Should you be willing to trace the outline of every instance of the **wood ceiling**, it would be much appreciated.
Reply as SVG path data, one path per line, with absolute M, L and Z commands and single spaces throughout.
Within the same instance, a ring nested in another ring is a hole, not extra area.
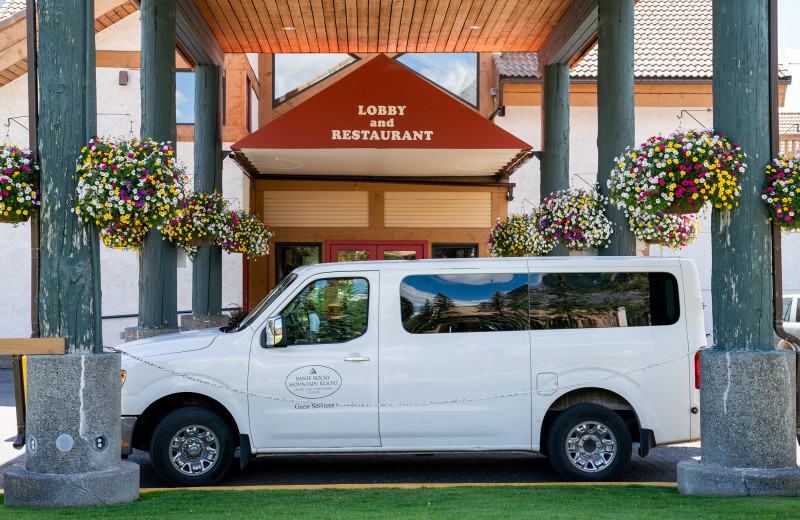
M 277 0 L 195 0 L 195 4 L 226 53 L 247 52 L 280 53 L 335 52 L 445 52 L 538 51 L 541 46 L 572 4 L 572 0 Z

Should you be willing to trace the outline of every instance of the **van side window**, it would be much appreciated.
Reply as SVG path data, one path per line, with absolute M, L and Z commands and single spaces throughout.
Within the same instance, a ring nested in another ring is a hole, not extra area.
M 667 325 L 677 322 L 679 317 L 677 280 L 668 273 L 606 273 L 536 273 L 530 275 L 529 288 L 531 329 L 561 329 Z
M 281 312 L 287 332 L 288 344 L 311 344 L 344 342 L 362 335 L 366 332 L 368 319 L 369 284 L 365 278 L 332 278 L 313 281 L 302 290 Z
M 528 330 L 528 305 L 527 274 L 495 274 L 412 275 L 404 278 L 400 286 L 401 317 L 404 329 L 413 334 Z

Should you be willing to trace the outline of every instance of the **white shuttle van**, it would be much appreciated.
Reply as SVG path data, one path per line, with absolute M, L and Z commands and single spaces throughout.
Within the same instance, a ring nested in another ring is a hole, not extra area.
M 570 480 L 607 481 L 619 477 L 629 462 L 634 441 L 643 457 L 654 446 L 699 438 L 699 398 L 695 352 L 705 344 L 701 294 L 696 266 L 689 260 L 660 258 L 553 257 L 537 258 L 396 261 L 319 264 L 295 269 L 233 330 L 208 329 L 142 340 L 124 345 L 122 401 L 123 455 L 135 448 L 149 451 L 157 475 L 177 486 L 207 485 L 220 480 L 231 466 L 235 447 L 240 447 L 241 465 L 257 455 L 299 453 L 539 452 L 548 455 L 559 475 Z

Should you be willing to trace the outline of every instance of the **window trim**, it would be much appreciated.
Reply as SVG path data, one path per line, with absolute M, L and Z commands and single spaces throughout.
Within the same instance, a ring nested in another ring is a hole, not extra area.
M 441 85 L 404 64 L 398 59 L 404 55 L 409 54 L 418 54 L 416 53 L 403 52 L 398 54 L 392 58 L 394 61 L 450 96 L 476 110 L 480 110 L 481 89 L 480 84 L 481 83 L 480 78 L 481 69 L 480 64 L 480 52 L 462 53 L 465 54 L 476 54 L 476 104 L 473 104 L 465 99 L 452 92 Z M 453 54 L 451 53 L 433 53 L 436 54 Z
M 354 58 L 351 62 L 337 70 L 333 73 L 306 87 L 300 90 L 280 101 L 276 100 L 275 89 L 276 70 L 275 67 L 275 58 L 276 54 L 291 54 L 289 53 L 272 53 L 272 63 L 271 86 L 272 108 L 274 109 L 325 81 L 337 75 L 362 59 L 361 57 L 354 53 L 341 53 L 346 54 Z

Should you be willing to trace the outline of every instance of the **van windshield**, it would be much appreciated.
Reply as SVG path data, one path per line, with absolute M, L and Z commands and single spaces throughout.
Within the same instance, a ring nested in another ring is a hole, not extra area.
M 297 274 L 289 274 L 277 285 L 270 292 L 253 310 L 251 310 L 241 323 L 236 327 L 235 331 L 243 330 L 251 325 L 271 303 L 277 299 L 293 281 L 297 278 Z

